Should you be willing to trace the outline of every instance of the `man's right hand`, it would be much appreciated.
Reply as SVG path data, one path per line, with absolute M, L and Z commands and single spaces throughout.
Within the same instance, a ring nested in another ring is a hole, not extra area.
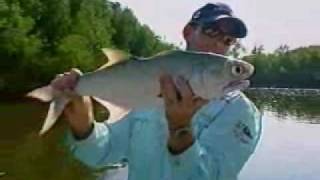
M 51 87 L 59 91 L 66 92 L 72 94 L 70 103 L 66 107 L 64 110 L 64 114 L 65 118 L 68 123 L 75 138 L 80 139 L 86 138 L 92 130 L 93 126 L 93 114 L 92 105 L 90 97 L 83 97 L 78 95 L 74 92 L 74 88 L 75 88 L 79 78 L 82 74 L 80 70 L 76 69 L 72 69 L 71 71 L 66 73 L 57 75 L 55 79 L 51 83 Z

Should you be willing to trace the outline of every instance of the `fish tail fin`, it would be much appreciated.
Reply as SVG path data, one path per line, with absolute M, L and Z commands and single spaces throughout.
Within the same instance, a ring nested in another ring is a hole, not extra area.
M 53 100 L 54 98 L 54 92 L 53 88 L 49 85 L 47 86 L 43 86 L 45 87 L 38 88 L 26 94 L 27 97 L 35 98 L 40 100 L 44 102 L 49 102 Z
M 52 128 L 61 114 L 62 114 L 65 107 L 68 103 L 70 100 L 70 98 L 64 97 L 54 98 L 50 105 L 48 113 L 43 125 L 39 133 L 40 136 L 44 135 L 47 132 Z

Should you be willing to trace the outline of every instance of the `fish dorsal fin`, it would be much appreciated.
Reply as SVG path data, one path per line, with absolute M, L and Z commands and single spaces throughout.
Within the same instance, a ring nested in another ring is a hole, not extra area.
M 127 60 L 131 57 L 130 54 L 120 50 L 109 48 L 103 48 L 102 51 L 104 55 L 108 58 L 108 62 L 107 63 L 103 65 L 99 68 L 97 69 L 100 70 L 109 67 L 122 62 Z

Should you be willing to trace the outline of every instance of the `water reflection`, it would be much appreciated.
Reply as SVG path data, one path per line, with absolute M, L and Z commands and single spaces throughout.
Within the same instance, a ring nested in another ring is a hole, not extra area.
M 9 103 L 0 103 L 0 173 L 0 179 L 11 180 L 21 180 L 30 179 L 35 180 L 52 179 L 83 179 L 85 180 L 94 179 L 90 170 L 74 159 L 64 147 L 64 134 L 66 127 L 60 122 L 57 127 L 43 138 L 37 136 L 47 110 L 47 105 L 34 102 L 11 102 Z
M 254 101 L 258 108 L 262 111 L 267 111 L 274 112 L 280 121 L 293 120 L 299 122 L 308 123 L 315 124 L 313 123 L 320 124 L 320 93 L 306 93 L 288 89 L 284 91 L 284 90 L 278 91 L 280 90 L 261 90 L 253 89 L 246 92 L 250 99 Z
M 100 172 L 91 173 L 92 171 L 73 159 L 63 146 L 63 139 L 66 128 L 65 123 L 58 123 L 58 126 L 45 137 L 41 138 L 37 135 L 47 111 L 48 105 L 35 102 L 20 102 L 14 102 L 0 103 L 0 175 L 1 179 L 30 179 L 34 180 L 51 179 L 96 179 Z M 306 149 L 306 140 L 310 140 L 310 153 L 312 149 L 320 150 L 312 144 L 319 135 L 309 135 L 311 133 L 319 132 L 318 129 L 312 131 L 316 126 L 309 124 L 295 124 L 294 128 L 280 125 L 279 121 L 301 122 L 314 123 L 320 123 L 320 95 L 302 94 L 293 93 L 289 91 L 286 93 L 278 93 L 274 91 L 265 91 L 249 90 L 247 94 L 265 114 L 265 118 L 272 113 L 269 117 L 270 121 L 264 121 L 268 123 L 273 123 L 272 126 L 266 126 L 265 137 L 269 137 L 261 140 L 265 146 L 261 146 L 262 151 L 261 156 L 270 158 L 270 154 L 283 151 L 281 158 L 294 144 L 297 151 L 302 141 L 304 145 Z M 284 133 L 292 138 L 284 137 L 283 140 L 293 139 L 293 142 L 285 143 L 275 146 L 274 145 Z M 97 119 L 103 120 L 108 115 L 101 108 L 96 108 Z M 283 149 L 272 150 L 268 147 L 278 147 Z M 290 148 L 284 148 L 285 144 L 290 145 Z M 266 161 L 257 159 L 258 163 Z M 257 171 L 249 171 L 250 175 Z M 277 134 L 279 127 L 282 130 Z
M 252 90 L 247 92 L 249 96 L 263 112 L 263 132 L 261 140 L 255 152 L 244 168 L 240 173 L 239 180 L 299 180 L 303 179 L 312 180 L 318 180 L 320 176 L 319 171 L 319 165 L 320 159 L 318 155 L 320 151 L 320 145 L 319 141 L 320 131 L 320 111 L 319 107 L 320 103 L 320 93 L 313 94 L 307 93 L 299 93 L 299 91 L 283 90 Z

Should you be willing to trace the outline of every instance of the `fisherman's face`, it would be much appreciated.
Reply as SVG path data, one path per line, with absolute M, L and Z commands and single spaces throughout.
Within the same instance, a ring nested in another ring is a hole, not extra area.
M 221 31 L 214 31 L 211 29 L 205 28 L 198 26 L 193 26 L 187 25 L 187 26 L 184 31 L 184 35 L 185 39 L 188 43 L 188 45 L 187 49 L 190 50 L 207 52 L 211 52 L 224 55 L 226 54 L 230 47 L 232 45 L 236 42 L 236 38 L 227 35 Z

